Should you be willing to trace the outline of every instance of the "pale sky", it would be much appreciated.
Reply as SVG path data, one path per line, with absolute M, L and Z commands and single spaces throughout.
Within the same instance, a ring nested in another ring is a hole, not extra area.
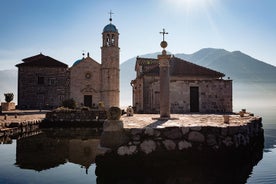
M 169 34 L 165 36 L 168 43 L 167 50 L 174 54 L 181 53 L 191 54 L 203 48 L 222 48 L 232 52 L 238 50 L 255 58 L 276 66 L 276 0 L 0 0 L 0 70 L 17 68 L 13 65 L 20 63 L 21 59 L 42 53 L 54 58 L 71 66 L 74 62 L 82 57 L 82 52 L 89 52 L 91 57 L 100 63 L 101 56 L 102 32 L 105 25 L 109 24 L 109 11 L 114 12 L 112 23 L 119 29 L 120 61 L 122 62 L 139 55 L 161 51 L 160 43 L 163 37 L 159 33 L 164 27 Z

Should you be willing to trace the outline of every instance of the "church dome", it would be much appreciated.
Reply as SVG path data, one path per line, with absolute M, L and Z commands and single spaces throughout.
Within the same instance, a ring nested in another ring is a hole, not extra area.
M 73 63 L 73 67 L 74 66 L 81 62 L 83 59 L 80 59 L 78 60 Z
M 103 30 L 103 32 L 116 32 L 117 34 L 118 31 L 115 25 L 114 25 L 110 23 L 111 24 L 106 25 Z

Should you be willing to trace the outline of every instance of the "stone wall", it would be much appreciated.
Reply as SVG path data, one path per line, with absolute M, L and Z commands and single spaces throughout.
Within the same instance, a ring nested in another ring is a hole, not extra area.
M 35 67 L 23 66 L 18 68 L 18 105 L 20 109 L 33 109 L 50 108 L 57 107 L 61 105 L 62 101 L 69 98 L 69 73 L 66 67 Z
M 14 102 L 8 102 L 10 103 L 2 102 L 1 101 L 1 105 L 2 111 L 6 111 L 15 110 L 16 109 L 15 104 Z
M 232 126 L 212 127 L 208 126 L 180 127 L 152 128 L 148 127 L 141 129 L 134 128 L 132 129 L 124 129 L 124 135 L 119 137 L 128 136 L 122 140 L 118 146 L 111 146 L 112 151 L 115 155 L 122 156 L 144 155 L 148 155 L 153 153 L 174 152 L 204 151 L 213 151 L 234 150 L 250 146 L 255 144 L 256 139 L 263 138 L 262 119 L 256 117 L 246 124 L 242 125 Z M 116 140 L 116 137 L 112 138 Z
M 69 110 L 67 111 L 53 111 L 49 112 L 46 114 L 46 118 L 44 120 L 40 125 L 40 127 L 46 128 L 53 127 L 64 127 L 68 128 L 73 127 L 102 127 L 103 122 L 107 119 L 107 115 L 106 111 L 102 110 Z
M 170 84 L 170 95 L 171 109 L 171 113 L 186 113 L 191 111 L 190 107 L 191 103 L 190 94 L 190 87 L 198 87 L 199 97 L 199 112 L 204 113 L 211 113 L 232 112 L 232 80 L 212 79 L 186 79 L 179 77 L 172 77 Z M 160 89 L 159 84 L 159 80 L 153 77 L 145 77 L 145 83 L 143 93 L 143 106 L 141 111 L 145 113 L 159 113 L 160 106 L 159 103 L 159 93 Z M 139 104 L 137 100 L 135 101 Z M 138 92 L 138 90 L 134 92 Z

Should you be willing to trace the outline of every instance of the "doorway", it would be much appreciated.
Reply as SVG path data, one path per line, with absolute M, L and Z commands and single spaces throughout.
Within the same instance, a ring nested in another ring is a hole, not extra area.
M 199 88 L 197 87 L 190 87 L 190 112 L 199 112 Z
M 92 95 L 84 95 L 84 106 L 91 107 L 92 107 Z

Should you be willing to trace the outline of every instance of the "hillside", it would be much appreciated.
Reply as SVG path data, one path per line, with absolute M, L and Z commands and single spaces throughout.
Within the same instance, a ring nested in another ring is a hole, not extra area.
M 206 48 L 199 51 L 189 55 L 183 54 L 175 54 L 175 56 L 192 62 L 196 64 L 210 68 L 221 72 L 225 74 L 226 76 L 231 78 L 236 81 L 241 82 L 276 82 L 276 67 L 251 57 L 239 51 L 235 51 L 231 52 L 221 49 Z

